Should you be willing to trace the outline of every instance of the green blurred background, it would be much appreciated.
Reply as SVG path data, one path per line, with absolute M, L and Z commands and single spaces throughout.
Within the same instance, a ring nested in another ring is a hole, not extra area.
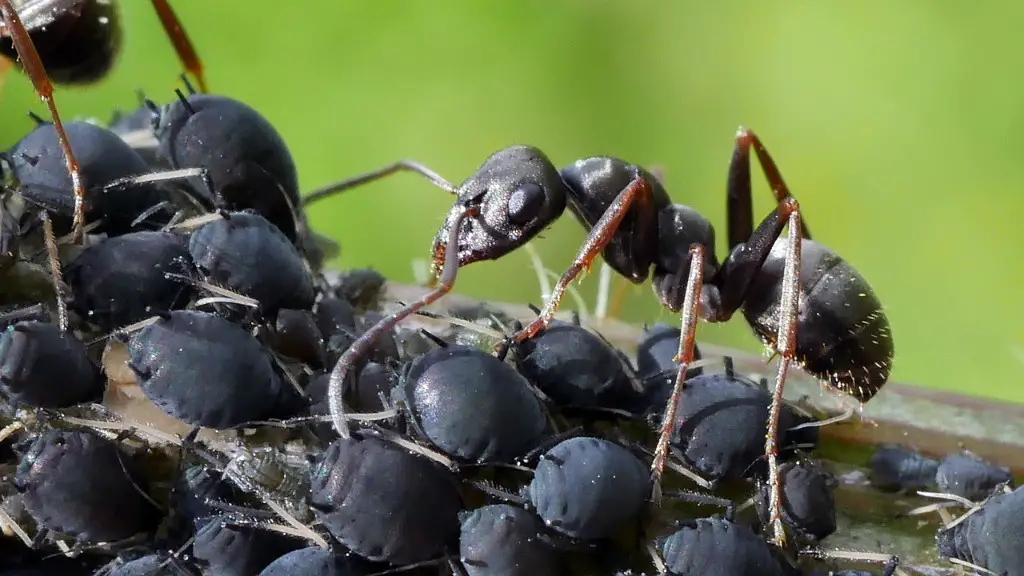
M 927 0 L 841 2 L 615 2 L 608 0 L 468 2 L 174 0 L 173 4 L 205 61 L 211 90 L 243 100 L 265 114 L 289 142 L 306 190 L 404 158 L 418 159 L 457 183 L 470 174 L 489 153 L 516 142 L 538 145 L 559 165 L 587 155 L 611 154 L 645 165 L 663 165 L 674 200 L 697 208 L 720 226 L 719 241 L 724 242 L 726 168 L 737 126 L 754 127 L 777 160 L 817 239 L 837 251 L 867 278 L 887 308 L 897 347 L 894 380 L 1024 402 L 1024 330 L 1016 248 L 1024 244 L 1021 215 L 1024 84 L 1018 77 L 1024 42 L 1018 28 L 1024 4 Z M 312 214 L 313 225 L 342 243 L 341 267 L 374 266 L 395 281 L 413 282 L 412 261 L 425 257 L 451 198 L 412 175 L 402 175 L 321 204 Z M 64 116 L 108 116 L 114 107 L 133 108 L 137 88 L 159 101 L 170 99 L 180 67 L 147 1 L 124 0 L 125 54 L 112 76 L 98 87 L 56 92 Z M 500 261 L 476 264 L 461 271 L 457 291 L 478 297 L 538 303 L 539 291 L 527 255 L 521 251 Z M 8 146 L 32 125 L 25 111 L 43 112 L 24 77 L 9 78 L 0 108 L 1 145 Z M 536 243 L 548 267 L 559 271 L 569 263 L 585 234 L 568 215 Z M 636 322 L 675 322 L 644 286 L 630 290 L 621 316 Z M 724 326 L 701 325 L 698 338 L 755 351 L 761 349 L 740 317 Z M 772 208 L 771 196 L 759 171 L 754 172 L 757 217 Z M 597 287 L 596 272 L 580 288 L 591 304 Z

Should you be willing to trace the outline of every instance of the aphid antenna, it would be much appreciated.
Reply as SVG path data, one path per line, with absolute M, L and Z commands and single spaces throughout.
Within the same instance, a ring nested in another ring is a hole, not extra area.
M 33 541 L 24 530 L 8 513 L 0 504 L 0 521 L 5 529 L 8 529 L 20 538 L 27 547 L 32 547 Z
M 515 504 L 520 506 L 524 506 L 528 504 L 528 499 L 524 497 L 517 495 L 502 489 L 487 481 L 481 480 L 465 480 L 464 483 L 487 495 L 509 503 Z
M 856 551 L 839 549 L 815 547 L 810 547 L 799 550 L 799 555 L 812 557 L 821 560 L 838 559 L 883 564 L 888 572 L 882 573 L 903 573 L 898 570 L 899 562 L 899 557 L 895 555 L 876 552 Z
M 444 315 L 429 311 L 421 310 L 414 313 L 414 315 L 435 320 L 446 322 L 452 325 L 476 332 L 480 334 L 496 340 L 501 340 L 507 338 L 507 334 L 489 328 L 477 322 L 449 315 Z M 497 319 L 492 315 L 491 320 L 498 323 Z M 399 306 L 404 306 L 404 304 L 399 302 Z
M 423 456 L 440 464 L 452 472 L 457 472 L 458 466 L 455 461 L 438 451 L 429 448 L 411 440 L 405 438 L 394 432 L 378 426 L 370 424 L 366 427 L 366 431 L 371 433 L 387 441 L 402 447 L 412 452 Z
M 789 431 L 793 431 L 808 428 L 824 427 L 825 426 L 841 422 L 852 418 L 855 412 L 852 410 L 847 410 L 846 412 L 826 419 L 803 423 L 788 429 Z
M 668 568 L 665 562 L 657 548 L 653 542 L 647 542 L 645 548 L 655 568 L 657 574 L 662 575 L 668 575 Z
M 958 566 L 972 571 L 976 574 L 982 574 L 994 576 L 1001 576 L 995 572 L 961 559 L 957 558 L 948 558 L 947 560 L 951 563 Z

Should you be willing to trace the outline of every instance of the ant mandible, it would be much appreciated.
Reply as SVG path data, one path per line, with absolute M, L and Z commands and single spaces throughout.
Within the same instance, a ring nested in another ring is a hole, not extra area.
M 39 97 L 48 107 L 71 178 L 75 201 L 72 239 L 76 244 L 82 240 L 85 215 L 85 186 L 53 98 L 53 82 L 64 84 L 91 84 L 107 76 L 120 49 L 121 30 L 115 3 L 110 0 L 38 0 L 19 4 L 21 15 L 12 0 L 0 0 L 0 55 L 17 58 Z M 201 61 L 167 0 L 151 0 L 154 9 L 185 70 L 196 77 L 201 91 L 207 90 Z M 0 69 L 1 76 L 7 69 Z
M 889 322 L 868 282 L 851 266 L 826 247 L 812 241 L 796 199 L 790 194 L 772 158 L 753 131 L 740 127 L 728 171 L 727 192 L 728 256 L 719 264 L 714 252 L 715 231 L 710 221 L 692 208 L 673 203 L 659 181 L 642 168 L 608 156 L 581 159 L 559 171 L 539 149 L 516 145 L 493 154 L 458 188 L 421 164 L 407 160 L 319 190 L 306 197 L 305 204 L 400 171 L 416 172 L 458 198 L 433 242 L 433 269 L 443 282 L 436 289 L 381 321 L 343 354 L 331 373 L 329 398 L 335 427 L 344 436 L 347 432 L 341 401 L 342 382 L 376 337 L 451 289 L 459 266 L 502 257 L 528 242 L 565 212 L 565 205 L 590 232 L 572 265 L 564 272 L 539 316 L 511 338 L 521 343 L 549 323 L 568 285 L 601 254 L 616 272 L 638 284 L 652 276 L 653 290 L 665 308 L 681 313 L 682 333 L 678 355 L 679 369 L 672 394 L 664 414 L 652 469 L 656 494 L 676 421 L 677 405 L 693 355 L 696 321 L 725 322 L 739 309 L 764 344 L 780 358 L 766 436 L 766 455 L 769 463 L 770 515 L 776 545 L 783 545 L 777 438 L 783 388 L 790 365 L 795 364 L 823 382 L 865 404 L 887 382 L 892 368 L 893 346 Z M 754 228 L 749 149 L 754 148 L 778 205 Z M 780 238 L 785 227 L 790 230 L 785 240 Z

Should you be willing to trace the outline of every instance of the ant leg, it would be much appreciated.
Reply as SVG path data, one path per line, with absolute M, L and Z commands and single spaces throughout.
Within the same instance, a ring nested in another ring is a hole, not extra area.
M 617 231 L 619 226 L 634 202 L 650 202 L 651 191 L 645 179 L 638 175 L 620 193 L 592 229 L 584 242 L 573 263 L 562 275 L 554 287 L 548 300 L 538 317 L 522 330 L 513 335 L 513 341 L 519 343 L 534 336 L 540 329 L 548 325 L 554 314 L 570 283 L 582 272 L 588 271 L 593 261 L 605 248 Z
M 423 177 L 436 186 L 452 194 L 457 194 L 457 188 L 440 175 L 421 163 L 411 160 L 402 160 L 371 172 L 331 184 L 306 194 L 301 201 L 304 207 L 334 194 L 378 180 L 402 171 L 413 172 Z
M 681 309 L 681 334 L 677 356 L 674 360 L 679 362 L 677 374 L 671 395 L 664 412 L 660 429 L 659 438 L 651 465 L 652 482 L 652 500 L 660 503 L 660 483 L 676 422 L 677 411 L 689 364 L 694 360 L 694 344 L 703 277 L 703 271 L 705 259 L 704 248 L 701 244 L 695 244 L 690 247 L 689 271 L 683 305 Z
M 1 93 L 6 81 L 7 76 L 13 68 L 13 64 L 12 61 L 6 58 L 0 57 L 0 91 Z
M 37 94 L 46 104 L 49 110 L 62 152 L 71 178 L 74 197 L 73 242 L 77 244 L 82 241 L 85 215 L 85 191 L 77 161 L 72 151 L 70 143 L 60 118 L 53 96 L 53 86 L 47 75 L 38 53 L 11 0 L 0 0 L 0 14 L 7 25 L 11 39 L 25 72 L 31 80 Z
M 167 0 L 152 0 L 152 5 L 160 20 L 165 32 L 172 44 L 185 70 L 196 78 L 201 92 L 207 92 L 207 87 L 203 70 L 203 65 L 186 32 Z
M 786 543 L 781 518 L 781 486 L 778 472 L 778 433 L 780 414 L 783 401 L 783 390 L 789 366 L 795 356 L 797 319 L 799 302 L 801 253 L 800 214 L 798 208 L 789 212 L 787 241 L 781 299 L 779 307 L 778 331 L 774 348 L 780 357 L 771 406 L 770 405 L 766 437 L 765 452 L 767 456 L 769 472 L 769 507 L 770 519 L 773 529 L 773 543 L 781 548 Z
M 755 133 L 744 127 L 740 127 L 736 136 L 736 143 L 730 162 L 727 181 L 727 213 L 729 246 L 731 250 L 748 240 L 753 230 L 753 217 L 749 151 L 753 146 L 766 177 L 774 193 L 777 203 L 781 203 L 792 196 L 781 175 L 777 166 Z M 808 227 L 802 222 L 802 238 L 811 239 Z
M 327 394 L 333 425 L 342 438 L 349 438 L 350 434 L 344 413 L 343 399 L 344 383 L 349 373 L 355 366 L 356 362 L 368 352 L 370 348 L 381 335 L 391 329 L 402 320 L 434 302 L 451 290 L 455 283 L 458 267 L 458 234 L 464 219 L 476 215 L 479 211 L 478 205 L 464 209 L 452 226 L 445 256 L 445 261 L 438 286 L 418 300 L 404 306 L 381 320 L 365 332 L 343 353 L 333 368 L 329 378 L 329 386 Z
M 62 269 L 56 240 L 51 219 L 46 211 L 38 212 L 43 223 L 44 239 L 46 246 L 56 300 L 58 316 L 58 326 L 62 332 L 67 332 L 69 327 L 68 313 L 63 291 Z

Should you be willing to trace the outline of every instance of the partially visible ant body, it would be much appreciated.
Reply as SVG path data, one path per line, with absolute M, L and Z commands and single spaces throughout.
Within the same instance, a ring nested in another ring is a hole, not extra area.
M 73 242 L 80 243 L 83 237 L 86 186 L 53 97 L 53 84 L 92 84 L 106 76 L 119 53 L 121 30 L 116 3 L 111 0 L 32 0 L 25 2 L 0 0 L 0 55 L 18 60 L 22 69 L 31 80 L 37 94 L 47 105 L 72 182 L 74 198 Z M 167 0 L 150 0 L 185 69 L 196 77 L 201 90 L 205 91 L 206 84 L 200 60 Z
M 564 272 L 539 317 L 510 338 L 517 344 L 548 326 L 568 285 L 601 254 L 614 270 L 638 285 L 652 277 L 654 291 L 663 306 L 682 315 L 678 376 L 663 417 L 652 470 L 656 494 L 665 462 L 687 368 L 693 362 L 696 321 L 725 322 L 739 310 L 765 345 L 780 358 L 768 423 L 766 454 L 769 466 L 770 515 L 775 544 L 783 545 L 777 433 L 784 384 L 791 363 L 802 367 L 811 375 L 864 404 L 889 380 L 894 352 L 889 322 L 869 284 L 855 269 L 827 248 L 811 240 L 796 198 L 791 195 L 771 157 L 754 132 L 740 127 L 728 171 L 727 196 L 727 229 L 730 252 L 721 262 L 715 257 L 715 229 L 708 219 L 690 207 L 673 203 L 659 181 L 644 169 L 612 157 L 595 157 L 579 160 L 559 171 L 539 149 L 517 145 L 494 153 L 458 188 L 418 162 L 404 161 L 328 187 L 305 197 L 305 204 L 400 171 L 414 171 L 457 198 L 433 244 L 433 269 L 442 284 L 418 302 L 410 303 L 368 331 L 343 354 L 331 373 L 331 406 L 335 427 L 344 435 L 346 426 L 340 400 L 343 380 L 379 334 L 452 289 L 457 268 L 477 261 L 498 259 L 527 243 L 561 216 L 566 206 L 590 232 L 572 265 Z M 750 148 L 754 148 L 778 205 L 754 228 L 750 168 Z M 788 238 L 780 238 L 788 225 Z
M 103 79 L 109 74 L 121 53 L 123 32 L 119 6 L 117 0 L 7 0 L 2 2 L 5 11 L 15 5 L 24 28 L 39 54 L 49 80 L 55 84 L 71 86 L 91 85 Z M 202 63 L 183 27 L 167 0 L 151 0 L 151 4 L 186 71 L 195 77 L 201 91 L 207 92 Z M 20 32 L 0 22 L 0 54 L 10 60 L 3 63 L 9 71 L 11 61 L 20 58 Z M 26 67 L 25 72 L 33 73 Z

